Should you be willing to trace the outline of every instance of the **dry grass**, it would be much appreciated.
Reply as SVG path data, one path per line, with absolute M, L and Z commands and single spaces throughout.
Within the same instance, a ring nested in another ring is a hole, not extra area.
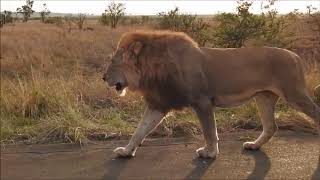
M 105 139 L 117 135 L 128 135 L 132 133 L 143 113 L 144 105 L 141 97 L 130 93 L 124 98 L 120 98 L 101 81 L 101 72 L 106 65 L 106 58 L 111 52 L 121 34 L 137 28 L 145 29 L 150 27 L 141 26 L 133 27 L 120 26 L 116 31 L 91 22 L 90 27 L 94 28 L 94 31 L 81 31 L 74 29 L 69 34 L 64 27 L 32 21 L 27 23 L 18 23 L 13 26 L 6 26 L 1 29 L 1 132 L 1 142 L 8 142 L 23 141 L 32 143 L 37 142 L 52 142 L 59 141 L 80 143 L 91 138 Z M 221 131 L 242 128 L 260 128 L 254 103 L 250 101 L 247 105 L 232 109 L 220 109 L 217 113 L 218 124 Z M 191 135 L 199 133 L 199 126 L 195 115 L 188 109 L 181 112 L 174 113 L 166 119 L 154 134 L 165 136 Z M 309 122 L 307 118 L 290 109 L 284 104 L 280 103 L 277 117 L 283 126 L 303 126 L 310 129 L 313 124 L 287 122 L 291 119 L 301 122 Z M 320 72 L 315 59 L 320 57 L 308 58 L 307 68 L 307 79 L 310 90 L 320 82 Z
M 87 136 L 87 132 L 97 130 L 108 132 L 132 133 L 132 126 L 127 120 L 141 115 L 141 99 L 130 96 L 126 99 L 120 99 L 104 85 L 101 79 L 101 72 L 106 63 L 105 59 L 112 49 L 120 35 L 124 32 L 130 30 L 130 28 L 114 31 L 101 26 L 96 26 L 94 32 L 74 30 L 70 33 L 66 33 L 65 29 L 52 25 L 46 25 L 34 22 L 5 27 L 1 31 L 2 36 L 1 43 L 1 124 L 1 140 L 7 140 L 26 139 L 34 141 L 62 140 L 74 142 L 79 142 Z

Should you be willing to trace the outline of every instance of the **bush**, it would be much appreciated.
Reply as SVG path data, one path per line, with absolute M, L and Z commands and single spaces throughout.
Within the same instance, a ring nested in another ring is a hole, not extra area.
M 55 24 L 59 26 L 62 24 L 63 24 L 63 18 L 61 17 L 47 17 L 49 18 L 45 19 L 44 23 L 51 24 Z
M 5 23 L 5 15 L 4 14 L 0 14 L 0 28 L 1 26 L 2 28 Z
M 242 1 L 238 1 L 237 14 L 229 13 L 224 13 L 217 15 L 216 19 L 219 23 L 214 34 L 214 45 L 219 47 L 236 48 L 243 47 L 248 40 L 253 40 L 256 45 L 262 45 L 282 47 L 289 48 L 292 43 L 294 39 L 292 38 L 294 34 L 290 29 L 289 31 L 290 19 L 295 17 L 293 13 L 289 15 L 284 15 L 280 16 L 276 9 L 272 9 L 273 5 L 272 2 L 264 8 L 268 11 L 259 15 L 254 14 L 249 12 L 252 2 Z
M 277 11 L 278 10 L 272 9 L 274 10 L 269 10 L 265 15 L 264 12 L 261 16 L 264 22 L 264 26 L 261 28 L 260 37 L 257 38 L 260 42 L 263 45 L 280 47 L 285 48 L 290 48 L 294 40 L 294 36 L 296 34 L 289 28 L 290 24 L 290 22 L 293 22 L 297 17 L 294 11 L 291 14 L 287 15 L 279 15 Z
M 118 25 L 119 24 L 124 25 L 142 25 L 146 24 L 151 23 L 151 19 L 152 20 L 149 16 L 123 16 L 119 21 Z M 110 22 L 107 18 L 106 16 L 101 16 L 100 20 L 101 23 L 103 24 L 103 22 L 101 22 L 102 21 L 105 21 L 106 23 Z
M 85 14 L 81 14 L 81 12 L 75 20 L 77 25 L 80 30 L 84 29 L 83 28 L 83 24 L 84 25 L 86 19 L 86 15 Z
M 71 15 L 68 15 L 63 18 L 63 19 L 67 26 L 68 31 L 67 29 L 67 31 L 70 33 L 72 29 L 72 27 L 75 21 L 77 21 L 74 19 L 76 18 Z
M 3 27 L 3 25 L 9 23 L 13 23 L 13 21 L 12 12 L 10 11 L 4 11 L 3 14 L 0 14 L 0 27 Z
M 127 17 L 127 18 L 129 22 L 128 21 L 129 25 L 143 24 L 142 23 L 142 21 L 140 17 L 132 16 L 131 17 Z
M 237 14 L 229 13 L 224 13 L 217 15 L 218 26 L 216 28 L 214 35 L 214 45 L 218 47 L 238 48 L 246 45 L 244 44 L 250 40 L 254 41 L 254 45 L 262 45 L 282 47 L 289 48 L 293 41 L 294 33 L 289 30 L 290 20 L 292 21 L 292 18 L 296 18 L 295 13 L 291 13 L 290 15 L 279 15 L 277 11 L 274 7 L 274 2 L 270 2 L 270 4 L 264 7 L 267 12 L 259 15 L 254 14 L 249 12 L 252 2 L 242 1 L 238 1 Z
M 308 11 L 307 16 L 307 22 L 310 26 L 310 29 L 316 33 L 317 33 L 317 37 L 320 42 L 320 9 L 315 8 L 311 6 L 307 6 Z
M 141 16 L 141 22 L 142 24 L 146 24 L 150 22 L 150 17 L 148 16 Z
M 209 25 L 195 15 L 180 14 L 178 8 L 175 8 L 175 9 L 168 12 L 162 12 L 157 15 L 160 17 L 159 25 L 160 29 L 167 29 L 173 31 L 179 31 L 184 32 L 191 36 L 200 46 L 204 46 L 209 39 L 210 41 L 210 37 L 208 32 L 209 28 Z
M 50 17 L 45 20 L 45 23 L 54 24 L 55 24 L 62 27 L 64 23 L 65 24 L 66 24 L 68 31 L 68 32 L 72 32 L 71 31 L 73 25 L 77 25 L 80 30 L 84 29 L 84 26 L 83 28 L 86 19 L 86 15 L 84 14 L 80 14 L 76 17 L 74 17 L 70 15 L 68 15 L 62 18 L 63 17 Z
M 214 45 L 219 47 L 234 48 L 242 47 L 248 39 L 258 37 L 265 24 L 264 20 L 261 16 L 255 15 L 249 12 L 249 8 L 250 8 L 253 2 L 239 2 L 237 9 L 238 13 L 237 14 L 229 13 L 224 13 L 217 15 L 216 19 L 219 24 L 216 28 L 214 35 L 215 39 L 214 40 Z
M 100 20 L 98 20 L 101 25 L 109 26 L 110 25 L 110 21 L 109 17 L 106 13 L 102 13 L 102 14 L 99 19 Z

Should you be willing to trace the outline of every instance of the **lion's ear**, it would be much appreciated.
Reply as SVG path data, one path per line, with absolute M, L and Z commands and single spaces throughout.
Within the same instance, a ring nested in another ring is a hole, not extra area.
M 132 43 L 130 47 L 130 48 L 132 51 L 136 56 L 139 55 L 140 52 L 143 47 L 143 44 L 141 42 L 137 41 L 137 42 Z

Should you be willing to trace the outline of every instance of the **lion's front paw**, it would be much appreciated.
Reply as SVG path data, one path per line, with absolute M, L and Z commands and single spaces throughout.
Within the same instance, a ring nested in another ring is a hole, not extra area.
M 258 150 L 260 148 L 259 144 L 258 146 L 255 142 L 246 142 L 243 144 L 243 148 L 249 150 Z
M 119 147 L 114 150 L 115 155 L 116 153 L 118 157 L 133 157 L 135 155 L 135 151 L 131 150 L 126 149 L 128 148 L 123 147 Z
M 215 156 L 217 156 L 219 152 L 218 148 L 211 150 L 210 150 L 206 147 L 202 147 L 196 150 L 196 152 L 197 156 L 203 158 L 211 158 L 213 159 L 217 157 Z

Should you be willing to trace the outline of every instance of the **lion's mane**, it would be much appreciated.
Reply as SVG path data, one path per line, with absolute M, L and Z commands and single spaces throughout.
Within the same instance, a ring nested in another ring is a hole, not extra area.
M 136 67 L 140 73 L 141 77 L 139 84 L 140 84 L 140 90 L 149 106 L 166 111 L 172 109 L 177 109 L 189 105 L 187 92 L 183 91 L 186 89 L 183 80 L 183 76 L 180 70 L 180 65 L 172 54 L 170 54 L 170 50 L 174 48 L 182 51 L 186 51 L 191 48 L 198 48 L 197 43 L 193 41 L 190 37 L 183 33 L 166 31 L 138 31 L 134 32 L 130 32 L 123 35 L 119 41 L 118 48 L 129 49 L 130 45 L 136 42 L 142 43 L 143 47 L 140 51 L 136 65 Z

